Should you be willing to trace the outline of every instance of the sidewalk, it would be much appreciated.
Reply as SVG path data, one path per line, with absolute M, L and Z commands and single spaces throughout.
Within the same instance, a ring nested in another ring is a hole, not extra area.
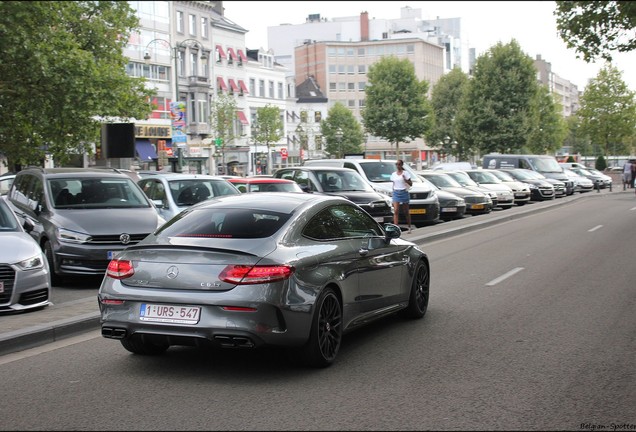
M 0 356 L 50 343 L 88 331 L 99 329 L 99 321 L 100 317 L 96 294 L 74 301 L 51 305 L 42 310 L 8 315 L 0 315 Z M 411 233 L 403 232 L 402 237 L 413 242 L 420 244 L 495 224 L 524 217 L 530 213 L 546 210 L 557 205 L 563 205 L 580 198 L 601 197 L 617 193 L 635 195 L 634 189 L 623 190 L 621 185 L 615 184 L 611 192 L 607 190 L 595 191 L 549 201 L 536 202 L 505 210 L 497 210 L 487 215 L 472 216 L 466 218 L 415 229 Z

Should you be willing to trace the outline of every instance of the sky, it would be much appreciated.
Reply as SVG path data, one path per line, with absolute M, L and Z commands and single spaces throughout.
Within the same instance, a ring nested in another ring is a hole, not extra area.
M 538 55 L 551 65 L 554 73 L 576 85 L 580 91 L 584 90 L 588 80 L 595 77 L 604 65 L 603 61 L 589 64 L 577 58 L 577 53 L 572 49 L 568 49 L 556 32 L 555 2 L 551 1 L 413 1 L 407 2 L 379 1 L 223 1 L 226 17 L 247 30 L 246 45 L 249 49 L 266 48 L 268 28 L 282 24 L 303 24 L 309 14 L 317 14 L 328 19 L 340 17 L 359 16 L 361 12 L 367 11 L 370 18 L 400 19 L 400 9 L 406 6 L 421 10 L 421 19 L 452 18 L 461 18 L 462 39 L 465 47 L 475 48 L 477 57 L 499 42 L 506 44 L 515 39 L 523 50 L 533 59 Z M 622 78 L 631 91 L 636 91 L 636 52 L 616 54 L 612 64 L 622 72 Z

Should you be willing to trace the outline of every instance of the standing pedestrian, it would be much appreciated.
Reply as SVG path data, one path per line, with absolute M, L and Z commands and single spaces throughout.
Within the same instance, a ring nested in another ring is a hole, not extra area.
M 398 226 L 400 207 L 405 211 L 405 216 L 408 226 L 408 232 L 411 233 L 411 219 L 409 205 L 410 200 L 409 195 L 409 189 L 412 185 L 412 181 L 410 173 L 404 170 L 404 162 L 400 158 L 396 163 L 396 170 L 391 175 L 391 180 L 393 184 L 392 196 L 392 200 L 394 212 L 394 224 Z
M 632 170 L 632 165 L 631 160 L 627 160 L 629 161 L 626 161 L 623 167 L 623 172 L 622 176 L 623 184 L 623 190 L 624 190 L 631 184 Z
M 630 159 L 631 165 L 631 173 L 630 184 L 633 189 L 635 187 L 636 173 L 636 159 L 632 159 L 631 161 Z

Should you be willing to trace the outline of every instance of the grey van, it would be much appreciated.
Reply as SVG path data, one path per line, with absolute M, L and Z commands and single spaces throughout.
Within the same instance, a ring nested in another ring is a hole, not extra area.
M 44 252 L 51 271 L 51 283 L 59 286 L 65 276 L 80 275 L 104 275 L 111 258 L 126 247 L 137 243 L 154 231 L 166 221 L 158 215 L 156 208 L 132 179 L 128 176 L 115 170 L 80 168 L 28 168 L 17 173 L 6 199 L 22 223 L 27 222 L 34 227 L 30 232 Z
M 548 179 L 553 179 L 564 183 L 566 188 L 566 194 L 571 196 L 574 192 L 574 185 L 571 179 L 565 173 L 554 156 L 546 155 L 501 154 L 497 153 L 492 153 L 483 156 L 482 163 L 482 168 L 493 169 L 520 168 L 532 170 L 541 174 Z

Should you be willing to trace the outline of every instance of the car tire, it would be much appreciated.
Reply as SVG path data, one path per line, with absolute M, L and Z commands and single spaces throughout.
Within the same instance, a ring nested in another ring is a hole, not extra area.
M 424 317 L 426 313 L 429 299 L 430 277 L 429 267 L 425 261 L 419 261 L 415 268 L 414 275 L 409 298 L 409 302 L 407 306 L 403 311 L 403 315 L 407 318 L 412 319 L 420 319 Z
M 49 267 L 51 284 L 54 286 L 59 286 L 63 284 L 63 279 L 56 271 L 55 259 L 51 242 L 47 240 L 44 244 L 43 248 Z
M 130 338 L 121 339 L 120 341 L 123 347 L 130 352 L 141 355 L 159 355 L 164 353 L 170 346 L 166 344 L 159 344 L 152 342 L 148 341 L 144 341 L 143 338 L 129 337 Z
M 314 314 L 312 318 L 309 340 L 302 349 L 302 357 L 305 364 L 312 367 L 323 368 L 332 364 L 338 353 L 341 344 L 343 331 L 342 330 L 343 321 L 341 301 L 332 288 L 326 288 L 321 292 L 316 301 Z

